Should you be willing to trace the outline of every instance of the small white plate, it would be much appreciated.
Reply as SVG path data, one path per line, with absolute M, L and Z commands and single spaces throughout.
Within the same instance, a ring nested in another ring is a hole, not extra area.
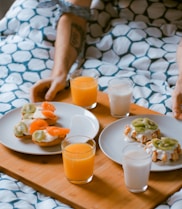
M 56 114 L 59 118 L 56 125 L 63 127 L 70 128 L 70 133 L 67 135 L 69 136 L 77 134 L 82 135 L 86 135 L 92 138 L 96 136 L 99 130 L 99 123 L 96 117 L 89 111 L 81 107 L 66 103 L 58 102 L 50 102 L 55 105 L 56 109 Z M 21 119 L 21 113 L 20 115 L 21 108 L 17 108 L 4 116 L 0 119 L 0 141 L 3 145 L 12 150 L 23 153 L 37 155 L 52 155 L 61 153 L 61 149 L 60 145 L 55 146 L 51 147 L 41 147 L 35 144 L 30 140 L 21 140 L 15 137 L 13 131 L 14 127 Z
M 124 139 L 123 131 L 126 125 L 131 123 L 132 120 L 136 118 L 142 117 L 146 117 L 151 119 L 157 123 L 158 124 L 162 134 L 163 135 L 177 139 L 182 147 L 182 121 L 179 121 L 173 118 L 168 116 L 154 115 L 140 115 L 136 116 L 133 116 L 115 121 L 105 128 L 101 133 L 99 139 L 99 145 L 103 153 L 109 158 L 115 162 L 122 165 L 122 150 L 127 143 L 133 143 L 131 142 L 126 142 Z M 151 167 L 151 171 L 167 171 L 174 170 L 182 168 L 182 155 L 179 160 L 175 162 L 170 162 L 166 164 L 158 162 L 156 163 L 153 162 Z

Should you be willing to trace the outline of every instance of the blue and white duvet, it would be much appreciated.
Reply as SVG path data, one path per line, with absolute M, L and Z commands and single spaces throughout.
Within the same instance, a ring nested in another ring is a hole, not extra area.
M 99 71 L 99 87 L 101 91 L 107 92 L 108 81 L 115 76 L 129 77 L 134 82 L 133 102 L 139 105 L 149 108 L 167 115 L 171 115 L 171 107 L 172 105 L 171 94 L 175 85 L 178 73 L 176 62 L 176 50 L 182 36 L 182 5 L 181 1 L 169 0 L 114 0 L 110 1 L 98 0 L 93 0 L 92 7 L 92 17 L 88 26 L 84 55 L 80 67 L 86 70 L 95 71 Z M 0 20 L 0 117 L 15 108 L 21 106 L 29 101 L 29 94 L 31 86 L 40 79 L 49 76 L 53 64 L 54 50 L 54 43 L 56 36 L 56 32 L 57 16 L 60 8 L 56 5 L 48 8 L 37 8 L 39 0 L 16 0 L 7 13 L 4 18 Z M 0 176 L 0 208 L 22 208 L 23 204 L 27 209 L 38 208 L 70 208 L 55 200 L 42 195 L 18 181 L 2 173 Z

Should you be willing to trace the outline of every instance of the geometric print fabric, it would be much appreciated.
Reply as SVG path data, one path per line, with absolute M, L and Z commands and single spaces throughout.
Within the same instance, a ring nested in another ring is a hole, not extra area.
M 178 1 L 162 0 L 115 0 L 111 1 L 93 0 L 92 5 L 92 17 L 88 24 L 85 47 L 84 56 L 80 65 L 84 70 L 95 71 L 99 72 L 99 90 L 107 92 L 108 81 L 115 76 L 129 77 L 134 82 L 133 98 L 133 102 L 167 115 L 172 115 L 171 110 L 172 103 L 171 94 L 175 85 L 178 73 L 176 62 L 176 50 L 182 36 L 182 3 Z M 57 17 L 60 11 L 57 5 L 47 8 L 37 8 L 39 0 L 16 0 L 7 13 L 4 18 L 0 20 L 0 117 L 15 108 L 21 106 L 29 101 L 29 95 L 30 87 L 36 82 L 42 78 L 48 77 L 53 66 L 54 48 L 54 43 L 56 36 L 56 31 Z M 25 204 L 27 208 L 38 208 L 38 202 L 41 206 L 44 204 L 53 208 L 71 208 L 53 199 L 45 197 L 32 189 L 6 175 L 1 173 L 0 184 L 2 189 L 0 191 L 0 198 L 4 194 L 12 199 L 13 206 L 8 204 L 8 200 L 4 202 L 0 202 L 0 208 L 18 208 L 19 204 Z M 34 201 L 30 203 L 25 193 L 30 194 Z M 2 185 L 13 185 L 14 189 L 10 186 L 7 190 Z
M 133 102 L 146 107 L 160 112 L 164 114 L 171 114 L 171 94 L 177 79 L 178 71 L 176 63 L 176 49 L 182 36 L 182 22 L 181 3 L 178 1 L 150 1 L 142 0 L 126 1 L 122 0 L 118 1 L 104 1 L 94 0 L 92 3 L 92 18 L 88 25 L 87 35 L 85 47 L 85 58 L 81 67 L 86 70 L 98 71 L 99 75 L 99 90 L 107 92 L 108 81 L 114 76 L 119 76 L 130 77 L 134 84 L 133 98 Z M 53 65 L 54 47 L 54 43 L 56 35 L 57 16 L 59 12 L 59 8 L 55 5 L 48 8 L 37 8 L 38 0 L 16 0 L 6 15 L 0 22 L 0 95 L 0 116 L 13 109 L 20 106 L 29 101 L 29 91 L 31 86 L 40 79 L 48 76 Z
M 143 106 L 149 108 L 167 115 L 171 115 L 171 108 L 172 104 L 171 95 L 177 79 L 178 71 L 176 61 L 176 50 L 182 36 L 182 3 L 178 1 L 151 1 L 142 0 L 138 1 L 114 1 L 107 4 L 96 1 L 97 7 L 94 11 L 94 17 L 89 26 L 90 29 L 87 34 L 86 56 L 86 60 L 84 61 L 83 68 L 89 70 L 97 70 L 100 75 L 100 89 L 107 92 L 108 81 L 114 76 L 119 76 L 128 77 L 134 82 L 133 102 Z

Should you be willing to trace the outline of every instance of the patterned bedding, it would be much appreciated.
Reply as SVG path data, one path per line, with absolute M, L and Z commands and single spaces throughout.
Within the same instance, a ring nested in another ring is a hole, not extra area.
M 129 77 L 134 82 L 133 101 L 135 103 L 160 112 L 164 114 L 171 115 L 171 94 L 176 81 L 178 72 L 176 62 L 176 48 L 182 36 L 182 3 L 179 1 L 165 1 L 163 2 L 155 0 L 148 1 L 144 0 L 138 0 L 132 1 L 124 0 L 110 1 L 94 0 L 92 6 L 92 18 L 88 25 L 88 29 L 84 55 L 82 59 L 81 67 L 86 70 L 95 70 L 99 72 L 99 86 L 101 91 L 107 91 L 107 86 L 108 80 L 115 76 L 124 76 Z M 3 115 L 14 108 L 18 107 L 29 101 L 29 90 L 33 83 L 40 79 L 48 76 L 53 65 L 54 44 L 56 33 L 57 16 L 59 9 L 56 5 L 49 8 L 37 8 L 38 0 L 16 0 L 6 15 L 0 22 L 0 115 Z
M 129 77 L 134 83 L 133 102 L 162 113 L 170 115 L 171 113 L 171 93 L 176 82 L 177 75 L 178 73 L 176 63 L 176 48 L 182 36 L 182 3 L 179 1 L 145 1 L 147 0 L 131 1 L 124 0 L 122 1 L 112 1 L 112 3 L 104 4 L 103 2 L 99 4 L 95 0 L 94 19 L 90 24 L 87 38 L 86 55 L 86 59 L 84 62 L 84 69 L 97 69 L 100 74 L 100 90 L 107 91 L 108 80 L 115 76 L 122 76 Z
M 92 17 L 88 25 L 85 49 L 77 62 L 82 69 L 99 72 L 99 90 L 107 92 L 108 81 L 115 76 L 129 77 L 134 82 L 133 102 L 167 115 L 172 115 L 171 110 L 171 94 L 177 79 L 178 71 L 176 63 L 176 50 L 179 42 L 182 37 L 182 5 L 181 1 L 169 0 L 114 0 L 110 1 L 106 0 L 93 0 L 92 7 Z M 16 0 L 4 17 L 0 21 L 0 117 L 13 109 L 23 105 L 29 101 L 29 92 L 32 85 L 41 78 L 48 77 L 53 64 L 54 48 L 54 43 L 56 36 L 57 15 L 59 14 L 59 8 L 57 5 L 47 8 L 37 8 L 39 0 Z M 0 190 L 0 208 L 11 208 L 7 202 L 14 204 L 13 207 L 19 208 L 19 204 L 26 204 L 26 208 L 68 208 L 57 201 L 43 196 L 37 192 L 17 181 L 1 173 Z M 11 198 L 1 202 L 4 192 L 3 185 L 10 185 L 9 182 L 14 182 L 14 186 L 6 190 L 6 196 Z M 29 202 L 29 198 L 23 196 L 27 193 L 34 199 L 33 203 Z M 38 207 L 38 202 L 43 204 L 48 201 L 47 207 Z

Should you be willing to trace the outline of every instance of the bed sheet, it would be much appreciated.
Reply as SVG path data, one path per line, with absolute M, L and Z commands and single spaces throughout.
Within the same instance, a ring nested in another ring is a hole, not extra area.
M 80 60 L 80 68 L 91 71 L 97 71 L 99 74 L 99 90 L 107 92 L 108 81 L 115 76 L 129 77 L 134 82 L 133 102 L 167 115 L 172 115 L 171 110 L 172 101 L 171 94 L 175 85 L 178 73 L 176 62 L 176 50 L 182 36 L 182 5 L 181 1 L 164 0 L 115 0 L 111 1 L 105 0 L 93 0 L 92 5 L 92 17 L 88 24 L 86 37 L 85 50 Z M 54 43 L 56 36 L 56 32 L 57 16 L 59 9 L 57 5 L 47 8 L 37 8 L 39 0 L 16 0 L 4 17 L 0 22 L 0 117 L 13 109 L 21 106 L 29 101 L 29 95 L 31 86 L 40 79 L 49 76 L 53 65 L 54 49 Z M 26 208 L 70 208 L 70 207 L 37 192 L 18 181 L 0 172 L 0 208 L 22 208 L 21 204 Z M 164 204 L 167 208 L 171 207 L 175 201 Z M 182 192 L 177 193 L 178 200 L 182 200 Z
M 123 76 L 130 77 L 134 84 L 133 98 L 133 102 L 167 115 L 171 115 L 171 94 L 175 85 L 178 73 L 176 62 L 176 50 L 179 42 L 182 37 L 182 3 L 179 1 L 174 1 L 166 0 L 162 1 L 154 0 L 116 0 L 112 1 L 100 0 L 93 0 L 92 7 L 92 17 L 88 26 L 84 58 L 81 67 L 85 70 L 95 70 L 99 72 L 99 90 L 107 92 L 107 88 L 108 80 L 115 76 Z M 50 71 L 53 65 L 54 47 L 54 43 L 56 35 L 56 16 L 58 12 L 58 8 L 56 5 L 49 8 L 37 8 L 38 0 L 16 0 L 6 15 L 0 22 L 0 114 L 1 116 L 13 109 L 20 106 L 29 101 L 29 91 L 31 86 L 40 79 L 50 75 Z
M 0 173 L 0 208 L 3 209 L 71 209 L 73 208 L 65 204 L 50 197 L 45 195 L 38 192 L 32 188 L 13 178 L 3 173 Z
M 177 79 L 178 71 L 176 63 L 176 50 L 179 42 L 182 36 L 182 3 L 179 1 L 162 1 L 154 0 L 148 1 L 144 0 L 134 1 L 128 1 L 124 0 L 107 2 L 95 0 L 93 6 L 93 19 L 89 26 L 89 30 L 87 34 L 86 55 L 85 53 L 86 59 L 84 61 L 83 68 L 89 70 L 97 70 L 100 74 L 100 78 L 99 82 L 101 91 L 107 91 L 108 80 L 115 76 L 129 77 L 134 82 L 133 102 L 137 104 L 162 113 L 168 115 L 172 115 L 171 110 L 172 103 L 171 99 L 171 95 Z

